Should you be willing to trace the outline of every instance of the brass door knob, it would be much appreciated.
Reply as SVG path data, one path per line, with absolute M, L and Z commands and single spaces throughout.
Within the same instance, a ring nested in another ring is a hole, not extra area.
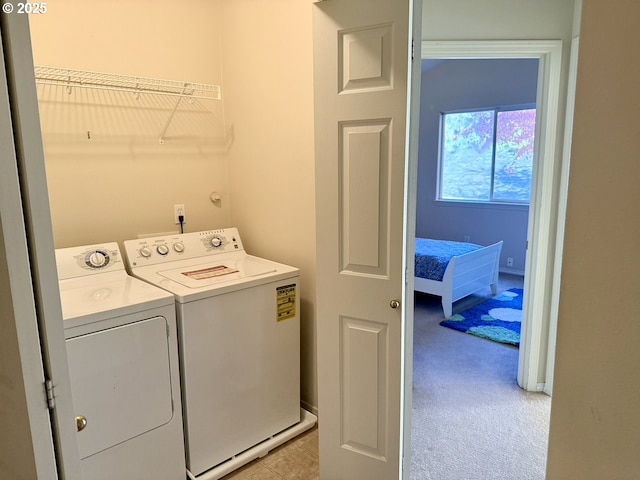
M 87 425 L 87 419 L 83 416 L 81 415 L 76 417 L 76 423 L 77 431 L 79 432 L 85 429 Z
M 400 301 L 395 299 L 390 301 L 390 306 L 392 309 L 396 309 L 400 307 Z

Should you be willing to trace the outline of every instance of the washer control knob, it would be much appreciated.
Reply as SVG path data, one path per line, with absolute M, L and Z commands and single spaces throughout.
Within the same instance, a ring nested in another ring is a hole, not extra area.
M 184 252 L 185 248 L 183 243 L 174 243 L 173 246 L 174 251 L 178 253 L 180 253 Z
M 147 247 L 142 247 L 139 251 L 139 252 L 141 256 L 146 258 L 150 257 L 152 253 L 150 249 Z
M 106 265 L 108 261 L 108 257 L 104 252 L 100 251 L 95 251 L 88 256 L 88 262 L 89 266 L 96 268 L 102 267 Z
M 218 237 L 214 237 L 212 238 L 211 238 L 210 242 L 213 247 L 216 248 L 220 247 L 222 244 L 222 239 Z
M 169 252 L 169 247 L 165 244 L 161 244 L 163 245 L 158 245 L 156 249 L 159 254 L 164 256 L 168 254 Z

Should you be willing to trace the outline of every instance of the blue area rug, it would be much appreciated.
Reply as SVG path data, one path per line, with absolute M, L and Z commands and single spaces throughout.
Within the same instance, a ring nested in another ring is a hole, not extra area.
M 440 325 L 483 338 L 497 342 L 519 346 L 520 342 L 520 333 L 522 317 L 522 304 L 523 290 L 515 288 L 506 291 L 501 294 L 465 311 L 453 315 L 449 319 L 442 321 Z

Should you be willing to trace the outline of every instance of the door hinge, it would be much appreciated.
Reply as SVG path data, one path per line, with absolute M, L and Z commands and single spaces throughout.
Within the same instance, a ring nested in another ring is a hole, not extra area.
M 414 60 L 414 47 L 415 43 L 413 38 L 412 40 L 411 47 L 411 59 Z
M 46 379 L 45 382 L 46 400 L 48 409 L 53 410 L 55 407 L 55 398 L 54 387 L 53 383 L 50 379 Z

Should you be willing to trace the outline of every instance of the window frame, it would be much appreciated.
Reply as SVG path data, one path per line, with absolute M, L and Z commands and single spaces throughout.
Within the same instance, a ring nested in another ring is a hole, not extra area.
M 539 114 L 536 103 L 526 103 L 524 104 L 516 104 L 497 106 L 470 108 L 450 110 L 440 112 L 439 127 L 439 139 L 437 157 L 437 175 L 436 196 L 435 201 L 441 203 L 451 203 L 464 204 L 529 206 L 531 202 L 531 196 L 533 192 L 530 191 L 530 197 L 528 201 L 507 200 L 493 199 L 495 179 L 496 148 L 497 124 L 498 113 L 520 110 L 536 110 L 536 116 L 535 137 L 537 138 L 539 131 L 538 119 Z M 443 169 L 444 123 L 446 115 L 452 114 L 493 111 L 493 145 L 491 163 L 490 192 L 490 200 L 474 199 L 454 199 L 442 198 Z M 533 176 L 537 154 L 537 143 L 534 137 L 534 145 L 532 175 Z M 533 187 L 533 179 L 532 181 L 531 188 Z

